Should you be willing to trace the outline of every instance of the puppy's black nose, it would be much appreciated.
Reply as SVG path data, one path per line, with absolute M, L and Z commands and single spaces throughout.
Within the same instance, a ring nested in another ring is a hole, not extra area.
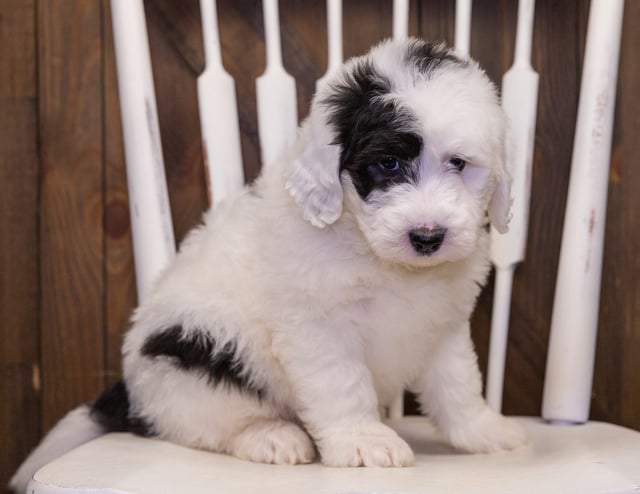
M 418 228 L 410 231 L 409 236 L 410 242 L 417 253 L 423 255 L 431 255 L 439 249 L 443 242 L 447 229 L 443 227 L 437 227 L 433 228 Z

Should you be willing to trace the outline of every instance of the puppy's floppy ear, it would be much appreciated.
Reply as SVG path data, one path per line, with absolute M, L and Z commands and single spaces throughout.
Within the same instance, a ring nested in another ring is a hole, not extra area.
M 339 218 L 342 212 L 343 193 L 339 173 L 340 147 L 332 142 L 333 137 L 325 121 L 325 116 L 321 105 L 314 102 L 310 116 L 301 128 L 297 144 L 298 150 L 286 173 L 286 187 L 302 211 L 304 218 L 316 227 L 321 228 L 333 223 Z
M 496 161 L 494 164 L 494 189 L 488 207 L 488 211 L 490 222 L 499 233 L 506 233 L 508 230 L 508 225 L 511 217 L 510 212 L 512 203 L 511 192 L 511 186 L 512 180 L 505 164 L 505 147 L 503 143 L 496 157 Z

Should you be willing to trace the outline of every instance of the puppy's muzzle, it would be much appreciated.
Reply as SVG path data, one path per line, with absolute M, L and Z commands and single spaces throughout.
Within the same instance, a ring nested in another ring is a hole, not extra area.
M 444 240 L 447 229 L 443 227 L 436 227 L 434 228 L 419 228 L 409 231 L 409 237 L 410 241 L 415 251 L 420 255 L 430 255 L 437 251 L 441 246 Z

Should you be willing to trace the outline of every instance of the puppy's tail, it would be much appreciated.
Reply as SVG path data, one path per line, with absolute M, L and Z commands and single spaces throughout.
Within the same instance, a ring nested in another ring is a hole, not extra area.
M 112 388 L 106 391 L 94 403 L 81 405 L 64 416 L 43 439 L 22 464 L 12 478 L 9 485 L 10 490 L 15 493 L 25 493 L 29 482 L 36 471 L 49 462 L 80 445 L 108 432 L 123 431 L 131 431 L 146 435 L 141 428 L 141 421 L 129 419 L 129 403 L 127 391 L 124 382 L 120 381 Z

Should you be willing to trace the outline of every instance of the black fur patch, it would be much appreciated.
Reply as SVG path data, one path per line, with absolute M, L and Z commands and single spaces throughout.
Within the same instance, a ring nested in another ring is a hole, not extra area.
M 408 63 L 416 66 L 420 72 L 428 76 L 438 69 L 448 64 L 457 65 L 461 67 L 468 67 L 468 61 L 460 59 L 455 55 L 442 43 L 427 42 L 420 40 L 414 40 L 408 47 L 405 60 Z
M 124 381 L 120 380 L 111 388 L 103 393 L 95 402 L 91 404 L 91 416 L 108 432 L 131 432 L 144 437 L 149 437 L 155 435 L 153 428 L 150 424 L 141 418 L 130 415 L 130 409 L 128 393 Z
M 359 195 L 365 201 L 374 189 L 384 190 L 397 183 L 415 181 L 417 173 L 413 160 L 420 154 L 422 147 L 422 140 L 419 134 L 410 130 L 418 120 L 410 111 L 393 101 L 381 98 L 392 91 L 390 83 L 384 76 L 376 72 L 370 61 L 362 61 L 345 77 L 345 81 L 333 86 L 331 94 L 322 102 L 327 108 L 329 113 L 329 123 L 335 131 L 335 138 L 333 144 L 341 145 L 340 172 L 346 171 L 350 176 Z M 379 163 L 390 158 L 397 158 L 400 164 L 399 172 L 391 175 L 380 168 Z
M 169 357 L 174 364 L 183 370 L 200 372 L 206 375 L 213 385 L 226 385 L 256 395 L 260 398 L 264 395 L 264 390 L 256 387 L 250 380 L 237 351 L 237 345 L 233 342 L 229 342 L 220 348 L 216 348 L 216 343 L 211 335 L 202 331 L 190 331 L 187 335 L 180 324 L 151 335 L 144 344 L 141 350 L 142 355 L 153 358 L 158 357 Z

